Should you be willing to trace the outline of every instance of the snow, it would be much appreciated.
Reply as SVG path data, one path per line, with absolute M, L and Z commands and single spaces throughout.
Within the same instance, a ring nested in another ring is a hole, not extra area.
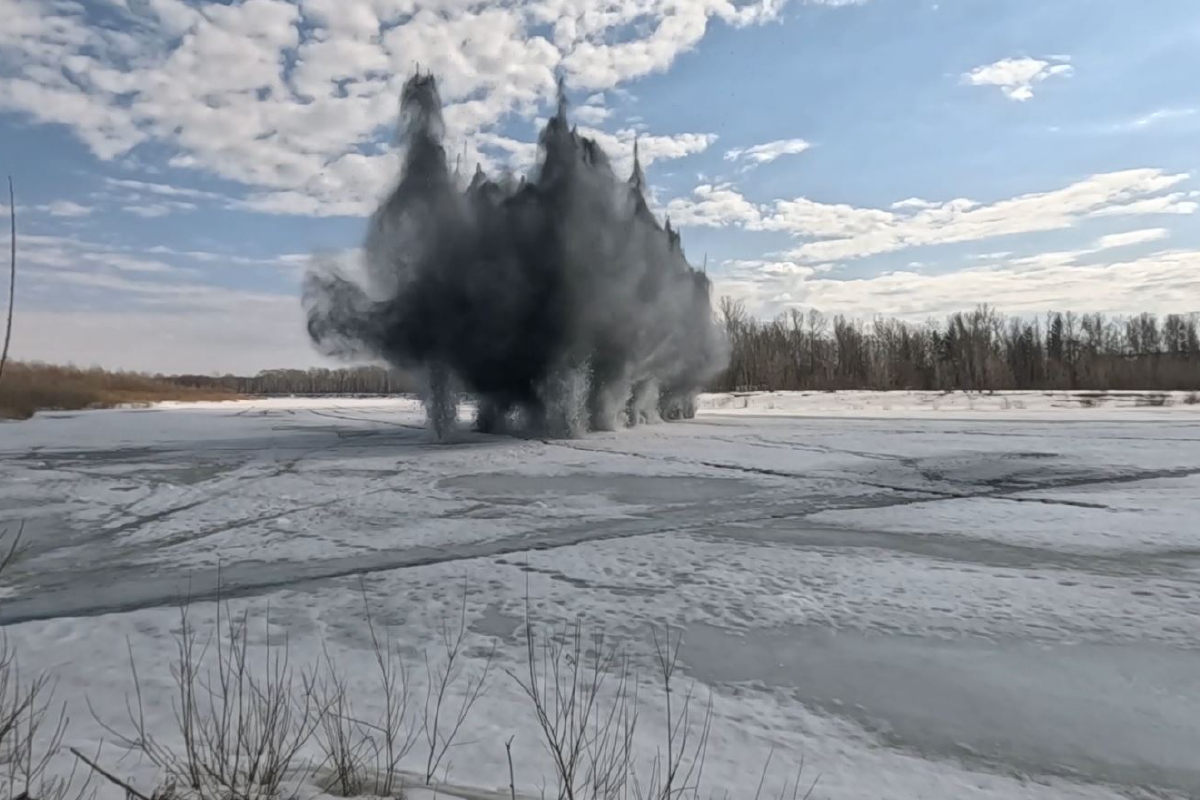
M 1200 409 L 1180 393 L 1158 407 L 1129 393 L 1098 400 L 1062 393 L 935 394 L 838 392 L 707 395 L 695 420 L 557 441 L 460 433 L 450 444 L 431 441 L 414 400 L 293 398 L 40 415 L 27 422 L 0 425 L 0 526 L 25 519 L 27 552 L 0 584 L 0 621 L 25 670 L 52 669 L 72 719 L 68 741 L 89 753 L 106 734 L 87 706 L 108 723 L 123 721 L 133 653 L 153 725 L 170 737 L 172 638 L 182 597 L 194 598 L 191 621 L 202 631 L 214 624 L 218 569 L 224 598 L 271 624 L 251 626 L 256 644 L 288 648 L 296 666 L 330 653 L 363 703 L 374 695 L 375 667 L 363 618 L 364 591 L 376 620 L 410 657 L 420 697 L 421 655 L 466 603 L 468 672 L 479 670 L 492 641 L 498 643 L 491 683 L 452 757 L 447 794 L 507 796 L 510 735 L 519 791 L 535 798 L 550 775 L 528 704 L 506 670 L 523 670 L 525 610 L 542 630 L 581 620 L 624 644 L 644 684 L 639 743 L 650 753 L 663 736 L 662 695 L 652 686 L 650 624 L 683 631 L 682 670 L 713 701 L 714 723 L 704 778 L 712 795 L 750 796 L 768 752 L 775 751 L 765 793 L 779 788 L 801 756 L 821 798 L 1117 798 L 1140 792 L 1182 797 L 1200 792 L 1195 754 L 1200 735 L 1200 532 Z M 153 770 L 125 760 L 121 772 L 149 786 Z
M 1063 411 L 1086 411 L 1077 419 L 1088 420 L 1116 418 L 1124 421 L 1161 419 L 1165 413 L 1189 413 L 1193 419 L 1200 417 L 1200 403 L 1195 392 L 1123 391 L 1017 391 L 961 392 L 894 391 L 890 392 L 851 391 L 803 392 L 783 391 L 779 392 L 742 392 L 701 395 L 701 410 L 729 414 L 808 416 L 875 416 L 880 414 L 909 416 L 972 419 L 985 415 L 993 419 L 1051 419 L 1062 421 L 1075 417 Z

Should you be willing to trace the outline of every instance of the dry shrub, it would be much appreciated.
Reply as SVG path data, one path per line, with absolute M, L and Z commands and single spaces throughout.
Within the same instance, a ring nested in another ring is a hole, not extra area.
M 1195 405 L 1200 404 L 1200 392 L 1192 391 L 1186 395 L 1183 402 L 1188 405 Z
M 543 744 L 554 766 L 559 800 L 605 800 L 620 797 L 630 783 L 634 765 L 633 738 L 636 726 L 636 682 L 631 682 L 627 661 L 598 634 L 586 642 L 578 623 L 559 633 L 549 633 L 539 645 L 531 625 L 526 625 L 527 673 L 524 677 L 510 672 L 528 697 L 543 737 Z
M 80 800 L 87 796 L 90 774 L 79 784 L 74 770 L 64 776 L 53 775 L 48 769 L 52 760 L 61 750 L 68 723 L 65 706 L 56 706 L 53 701 L 54 685 L 50 675 L 39 673 L 27 678 L 22 675 L 18 657 L 0 632 L 0 797 L 4 800 Z M 20 554 L 22 528 L 14 534 L 0 531 L 0 573 L 7 569 Z
M 189 605 L 182 605 L 171 672 L 175 687 L 173 707 L 177 746 L 148 725 L 136 658 L 130 649 L 133 695 L 127 703 L 127 720 L 119 727 L 91 713 L 123 750 L 147 759 L 160 773 L 160 785 L 148 795 L 126 784 L 94 760 L 76 754 L 91 770 L 138 800 L 166 800 L 180 796 L 192 800 L 274 800 L 288 796 L 284 790 L 312 777 L 327 791 L 342 796 L 400 797 L 404 786 L 400 763 L 418 744 L 426 744 L 422 776 L 425 784 L 433 784 L 475 705 L 486 689 L 495 649 L 488 655 L 482 669 L 470 674 L 463 665 L 467 634 L 465 588 L 462 608 L 456 624 L 443 623 L 441 639 L 424 660 L 428 680 L 424 702 L 418 709 L 410 701 L 409 670 L 386 632 L 381 638 L 367 608 L 366 623 L 371 639 L 379 684 L 367 703 L 353 703 L 343 674 L 327 651 L 319 662 L 294 670 L 290 663 L 288 644 L 271 645 L 269 609 L 263 620 L 266 645 L 250 643 L 248 613 L 232 614 L 219 598 L 216 630 L 202 641 L 189 618 Z M 312 741 L 322 757 L 314 760 L 306 750 Z
M 167 379 L 131 372 L 110 372 L 98 368 L 84 369 L 68 366 L 58 366 L 32 362 L 10 362 L 5 369 L 4 379 L 0 386 L 0 418 L 27 419 L 40 410 L 76 410 L 113 407 L 125 404 L 140 404 L 170 400 L 185 401 L 230 400 L 239 398 L 236 393 L 217 389 L 202 389 L 179 385 Z
M 342 796 L 399 797 L 404 786 L 400 763 L 422 741 L 426 749 L 421 778 L 426 785 L 432 784 L 465 725 L 471 711 L 486 690 L 495 652 L 494 646 L 486 657 L 482 669 L 472 676 L 464 671 L 462 662 L 466 640 L 466 587 L 456 626 L 444 621 L 437 647 L 423 654 L 426 683 L 424 702 L 416 709 L 410 702 L 410 673 L 405 661 L 385 629 L 382 639 L 374 624 L 364 588 L 365 621 L 370 635 L 378 682 L 369 706 L 375 712 L 372 719 L 362 715 L 350 698 L 341 672 L 326 651 L 325 658 L 326 674 L 318 693 L 326 710 L 318 738 L 324 757 L 318 769 L 324 774 L 323 789 Z M 456 685 L 463 687 L 460 701 L 453 706 L 447 701 Z
M 0 635 L 0 797 L 9 800 L 80 800 L 87 796 L 90 776 L 85 775 L 81 786 L 74 770 L 65 775 L 53 774 L 49 769 L 52 759 L 60 753 L 69 722 L 65 705 L 54 704 L 54 682 L 48 674 L 39 673 L 27 679 L 22 675 L 17 655 Z
M 631 673 L 629 660 L 599 634 L 585 638 L 578 622 L 539 641 L 526 621 L 527 668 L 524 675 L 509 673 L 526 692 L 555 770 L 558 800 L 701 800 L 710 796 L 704 789 L 703 775 L 713 720 L 712 700 L 700 704 L 693 683 L 680 688 L 676 676 L 682 639 L 676 632 L 652 629 L 657 685 L 665 697 L 664 739 L 649 758 L 634 745 L 639 713 L 637 677 Z M 802 760 L 793 780 L 785 780 L 778 800 L 807 800 L 817 786 L 814 779 L 802 795 Z M 769 754 L 760 774 L 753 800 L 760 800 L 772 760 Z M 517 798 L 510 751 L 510 784 L 512 798 Z
M 322 705 L 311 673 L 293 671 L 286 644 L 276 648 L 266 645 L 260 659 L 251 659 L 247 615 L 222 614 L 218 599 L 217 632 L 202 643 L 183 606 L 179 631 L 175 636 L 176 657 L 171 669 L 176 689 L 173 710 L 182 748 L 167 744 L 147 725 L 141 683 L 132 649 L 129 656 L 135 695 L 127 707 L 128 723 L 122 730 L 92 714 L 122 748 L 146 758 L 161 772 L 166 790 L 155 791 L 155 795 L 173 795 L 178 788 L 194 798 L 233 800 L 265 800 L 278 797 L 284 780 L 294 778 L 293 767 L 306 767 L 298 756 L 317 730 L 327 709 Z M 269 635 L 270 613 L 264 619 L 264 631 Z
M 379 684 L 365 703 L 353 703 L 344 677 L 327 650 L 321 662 L 296 672 L 290 664 L 287 643 L 270 643 L 270 611 L 264 618 L 265 645 L 250 644 L 248 614 L 232 615 L 218 597 L 216 631 L 202 641 L 182 605 L 171 670 L 176 694 L 172 703 L 175 732 L 149 729 L 136 658 L 129 649 L 134 694 L 127 703 L 127 722 L 120 728 L 96 717 L 121 748 L 150 762 L 160 771 L 159 784 L 150 792 L 142 792 L 87 755 L 71 749 L 79 764 L 123 791 L 128 800 L 282 800 L 303 780 L 315 777 L 324 791 L 346 797 L 403 798 L 405 774 L 438 790 L 434 775 L 442 770 L 475 705 L 485 692 L 495 653 L 494 645 L 479 670 L 466 669 L 466 587 L 456 625 L 445 621 L 435 646 L 424 654 L 425 702 L 410 703 L 409 670 L 387 633 L 379 634 L 362 593 Z M 713 721 L 712 699 L 700 700 L 692 684 L 681 686 L 677 676 L 682 638 L 676 632 L 653 630 L 655 684 L 664 694 L 663 740 L 650 751 L 639 751 L 635 738 L 639 715 L 638 681 L 628 659 L 601 636 L 584 637 L 580 623 L 540 640 L 526 621 L 527 671 L 509 674 L 525 692 L 554 766 L 558 800 L 705 800 L 704 771 Z M 44 676 L 22 685 L 8 648 L 0 651 L 0 800 L 85 800 L 87 785 L 74 791 L 74 773 L 62 780 L 46 776 L 50 758 L 58 752 L 67 723 L 65 713 L 49 714 L 50 680 Z M 776 800 L 807 800 L 817 783 L 802 780 L 802 759 Z M 400 762 L 418 746 L 424 746 L 421 773 L 402 773 Z M 510 794 L 518 800 L 510 737 L 507 742 Z M 773 753 L 762 767 L 753 800 L 761 800 Z M 50 749 L 34 749 L 44 725 L 49 724 Z M 0 568 L 10 562 L 16 547 L 0 548 Z M 315 741 L 319 759 L 306 750 Z

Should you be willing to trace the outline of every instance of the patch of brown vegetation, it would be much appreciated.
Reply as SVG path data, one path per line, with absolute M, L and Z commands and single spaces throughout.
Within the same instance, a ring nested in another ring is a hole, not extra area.
M 32 362 L 9 362 L 0 381 L 0 418 L 27 419 L 42 410 L 72 410 L 109 408 L 130 404 L 145 404 L 163 401 L 221 401 L 237 399 L 242 396 L 235 392 L 218 388 L 199 388 L 180 385 L 167 378 L 131 372 L 111 372 L 96 368 L 85 369 Z

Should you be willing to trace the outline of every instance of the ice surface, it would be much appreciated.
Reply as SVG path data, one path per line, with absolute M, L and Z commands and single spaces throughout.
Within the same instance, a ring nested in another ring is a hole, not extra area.
M 994 419 L 1050 419 L 1061 422 L 1071 420 L 1073 415 L 1062 412 L 1084 412 L 1079 420 L 1118 419 L 1125 421 L 1163 419 L 1163 413 L 1200 415 L 1200 407 L 1193 392 L 1085 391 L 1025 391 L 955 392 L 903 391 L 884 392 L 862 391 L 830 391 L 816 392 L 783 391 L 779 392 L 740 392 L 702 395 L 700 409 L 728 414 L 825 416 L 830 415 L 863 416 L 889 415 L 973 419 L 983 416 Z
M 99 713 L 120 717 L 129 683 L 127 647 L 134 651 L 158 724 L 169 727 L 171 633 L 181 597 L 197 599 L 193 623 L 211 624 L 218 567 L 227 597 L 271 616 L 271 643 L 288 642 L 297 664 L 328 650 L 347 668 L 352 689 L 368 696 L 373 667 L 362 617 L 361 575 L 379 620 L 411 655 L 419 652 L 466 592 L 473 655 L 497 637 L 501 668 L 520 668 L 524 608 L 546 626 L 582 619 L 628 642 L 636 664 L 651 661 L 647 625 L 666 622 L 684 631 L 684 671 L 713 693 L 715 723 L 706 776 L 715 795 L 745 796 L 769 750 L 802 757 L 826 798 L 1093 798 L 1200 794 L 1200 525 L 1200 409 L 1178 396 L 1159 407 L 1130 394 L 1101 400 L 1068 394 L 764 393 L 704 396 L 698 419 L 558 442 L 464 433 L 445 445 L 431 440 L 411 399 L 288 399 L 44 415 L 0 426 L 0 525 L 25 519 L 27 552 L 0 584 L 0 624 L 21 653 L 23 670 L 53 669 L 72 716 L 71 742 L 88 749 L 103 734 L 82 700 L 88 694 Z M 513 732 L 519 784 L 535 797 L 547 767 L 520 691 L 500 670 L 453 762 L 452 781 L 493 791 L 508 786 L 503 743 Z M 658 734 L 652 707 L 643 715 L 647 748 Z

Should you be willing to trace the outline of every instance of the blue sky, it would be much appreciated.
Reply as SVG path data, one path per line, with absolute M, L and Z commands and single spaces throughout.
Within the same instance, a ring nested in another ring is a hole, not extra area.
M 17 187 L 21 254 L 15 356 L 149 370 L 219 372 L 320 364 L 302 333 L 298 282 L 312 253 L 354 254 L 371 207 L 396 174 L 392 127 L 399 87 L 417 63 L 440 75 L 453 151 L 492 170 L 527 168 L 560 71 L 569 81 L 576 118 L 626 171 L 637 135 L 657 211 L 680 227 L 692 262 L 707 260 L 719 293 L 737 297 L 762 316 L 809 308 L 867 318 L 888 313 L 919 321 L 984 302 L 1020 315 L 1056 310 L 1165 313 L 1200 309 L 1200 5 L 1193 0 L 758 0 L 543 1 L 497 4 L 453 0 L 0 0 L 0 172 L 12 173 Z

